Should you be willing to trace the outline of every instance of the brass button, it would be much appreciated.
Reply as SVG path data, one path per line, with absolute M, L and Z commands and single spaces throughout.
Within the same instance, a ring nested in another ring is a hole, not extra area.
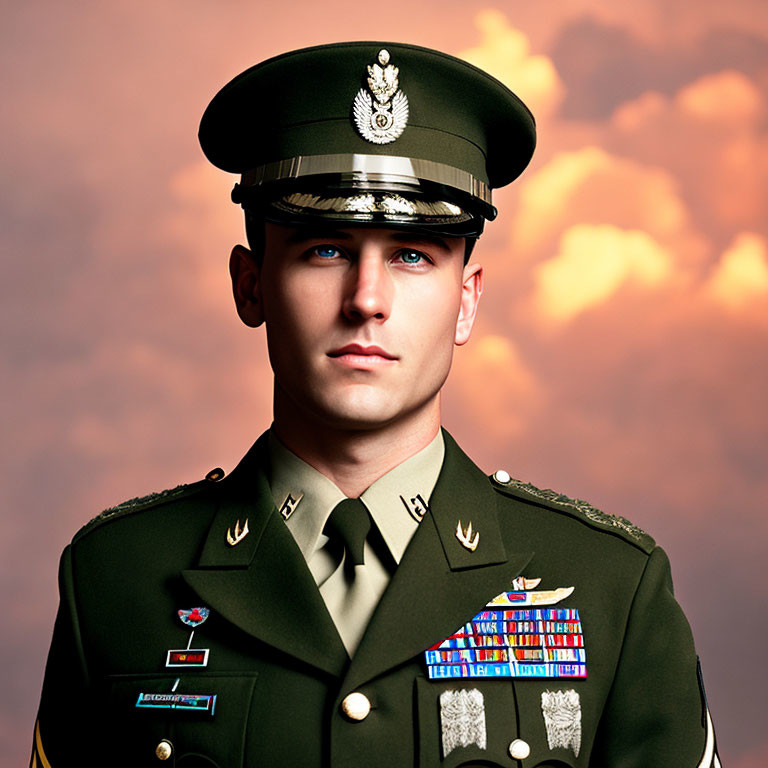
M 172 754 L 173 750 L 172 744 L 168 740 L 164 739 L 160 741 L 155 750 L 155 755 L 159 760 L 164 761 L 170 758 Z
M 359 692 L 354 692 L 347 695 L 341 702 L 341 708 L 344 715 L 351 720 L 356 721 L 362 721 L 367 717 L 371 710 L 371 704 L 368 698 L 363 694 Z
M 516 760 L 522 760 L 528 758 L 530 754 L 530 747 L 528 743 L 521 739 L 514 739 L 509 746 L 509 753 L 512 758 Z
M 510 474 L 504 470 L 497 470 L 494 474 L 494 478 L 498 483 L 503 484 L 507 484 L 510 482 L 511 478 Z
M 515 739 L 509 746 L 509 756 L 514 760 L 523 760 L 531 754 L 531 748 L 527 741 L 523 741 L 522 739 Z

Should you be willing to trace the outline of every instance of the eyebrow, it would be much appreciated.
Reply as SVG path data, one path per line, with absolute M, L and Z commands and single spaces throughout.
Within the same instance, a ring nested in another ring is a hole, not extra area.
M 299 244 L 313 240 L 353 240 L 355 235 L 341 229 L 322 227 L 303 227 L 293 232 L 286 241 L 291 244 Z M 448 254 L 451 250 L 446 240 L 436 235 L 431 235 L 423 232 L 413 233 L 405 231 L 395 231 L 390 234 L 395 242 L 418 245 L 423 244 L 429 244 L 437 247 Z
M 287 238 L 287 243 L 302 243 L 311 240 L 335 239 L 348 240 L 354 239 L 352 235 L 341 230 L 325 228 L 299 228 Z
M 399 242 L 418 244 L 429 244 L 434 245 L 448 253 L 451 249 L 445 239 L 437 236 L 421 233 L 395 232 L 392 237 Z

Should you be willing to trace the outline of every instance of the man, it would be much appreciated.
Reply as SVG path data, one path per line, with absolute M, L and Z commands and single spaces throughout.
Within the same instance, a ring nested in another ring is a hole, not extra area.
M 265 62 L 236 77 L 211 102 L 201 124 L 200 141 L 211 162 L 242 177 L 232 196 L 245 210 L 249 249 L 236 245 L 229 260 L 237 311 L 247 326 L 265 325 L 274 377 L 274 423 L 228 478 L 216 469 L 203 481 L 108 510 L 78 533 L 61 560 L 61 599 L 35 731 L 32 765 L 320 766 L 675 766 L 719 766 L 690 629 L 672 594 L 667 557 L 637 526 L 580 502 L 515 481 L 503 470 L 487 478 L 440 427 L 440 390 L 448 374 L 454 346 L 468 342 L 482 288 L 482 268 L 469 257 L 486 220 L 494 218 L 489 189 L 511 182 L 528 164 L 535 142 L 534 119 L 513 93 L 477 68 L 438 52 L 401 44 L 349 43 L 296 51 Z

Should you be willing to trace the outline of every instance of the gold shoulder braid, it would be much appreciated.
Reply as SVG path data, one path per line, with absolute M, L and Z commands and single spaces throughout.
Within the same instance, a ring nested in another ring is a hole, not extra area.
M 135 497 L 103 511 L 92 519 L 77 532 L 74 539 L 77 539 L 102 523 L 112 518 L 129 514 L 169 501 L 178 499 L 200 491 L 212 483 L 216 483 L 226 475 L 222 469 L 217 468 L 210 471 L 203 480 L 187 484 L 182 484 L 173 488 L 154 493 L 141 497 Z
M 540 489 L 532 484 L 511 478 L 504 485 L 518 489 L 538 498 L 573 508 L 594 522 L 620 529 L 637 540 L 647 535 L 642 529 L 623 517 L 603 512 L 584 500 L 571 498 L 563 494 L 550 489 Z

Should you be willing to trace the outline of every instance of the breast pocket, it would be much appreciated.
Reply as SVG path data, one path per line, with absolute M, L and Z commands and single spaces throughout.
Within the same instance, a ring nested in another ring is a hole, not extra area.
M 107 681 L 106 742 L 104 748 L 109 750 L 111 759 L 104 761 L 119 766 L 158 766 L 158 758 L 167 766 L 182 768 L 229 768 L 243 765 L 247 724 L 251 708 L 257 677 L 255 673 L 212 674 L 194 673 L 179 678 L 165 674 L 111 676 Z
M 509 768 L 514 764 L 508 755 L 509 744 L 517 738 L 517 723 L 514 692 L 509 682 L 462 679 L 440 682 L 417 678 L 416 685 L 418 720 L 419 768 L 469 768 L 473 766 L 503 766 Z
M 439 682 L 420 677 L 416 681 L 419 768 L 467 768 L 495 766 L 526 768 L 570 768 L 578 764 L 572 751 L 563 749 L 552 750 L 548 743 L 540 708 L 536 701 L 541 695 L 524 687 L 528 680 L 516 687 L 510 680 L 456 679 Z

